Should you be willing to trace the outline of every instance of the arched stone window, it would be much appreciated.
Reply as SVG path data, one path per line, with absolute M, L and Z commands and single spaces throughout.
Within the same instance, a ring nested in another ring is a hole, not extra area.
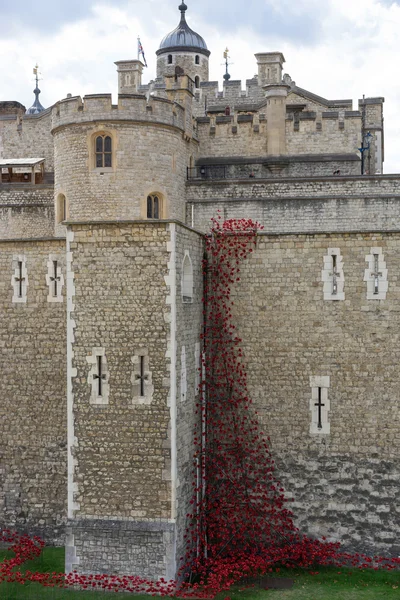
M 196 76 L 195 79 L 195 87 L 198 88 L 200 87 L 200 80 L 199 76 Z
M 155 193 L 147 196 L 147 218 L 152 219 L 158 219 L 162 218 L 162 199 L 159 193 Z
M 57 197 L 56 202 L 56 220 L 57 224 L 58 224 L 64 221 L 68 218 L 68 211 L 67 202 L 66 198 L 64 194 L 60 193 Z
M 200 63 L 200 59 L 199 55 L 196 55 L 195 58 L 195 64 L 199 65 Z
M 112 167 L 112 139 L 110 135 L 104 134 L 100 134 L 95 137 L 95 168 L 107 168 Z
M 192 303 L 193 299 L 193 269 L 191 259 L 188 251 L 185 251 L 185 254 L 182 265 L 182 303 Z
M 173 63 L 173 59 L 172 54 L 169 54 L 168 57 L 168 64 L 172 64 Z

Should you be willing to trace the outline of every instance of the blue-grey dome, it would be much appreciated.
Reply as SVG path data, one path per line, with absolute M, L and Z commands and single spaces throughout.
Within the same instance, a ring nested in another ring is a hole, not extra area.
M 39 114 L 45 110 L 45 109 L 41 104 L 39 100 L 40 89 L 37 86 L 35 90 L 34 89 L 35 99 L 34 103 L 29 109 L 25 110 L 27 115 L 32 114 Z
M 162 54 L 172 50 L 184 50 L 202 53 L 209 57 L 210 52 L 204 40 L 200 35 L 192 30 L 188 25 L 185 18 L 185 13 L 187 9 L 186 5 L 183 1 L 179 8 L 181 12 L 181 19 L 179 25 L 171 32 L 164 37 L 156 54 Z

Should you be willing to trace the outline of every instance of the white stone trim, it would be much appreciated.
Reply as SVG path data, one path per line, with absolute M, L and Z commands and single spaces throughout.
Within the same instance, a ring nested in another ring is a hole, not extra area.
M 368 254 L 365 259 L 369 266 L 365 269 L 364 280 L 367 284 L 367 300 L 385 300 L 388 289 L 388 271 L 382 250 L 380 247 L 371 247 L 369 256 Z M 376 269 L 375 259 L 376 254 L 378 257 L 378 271 L 379 275 L 378 280 L 378 292 L 375 294 L 375 267 Z
M 109 402 L 109 373 L 106 356 L 105 348 L 101 347 L 94 347 L 92 350 L 92 354 L 86 357 L 86 361 L 91 367 L 88 376 L 87 381 L 91 388 L 90 404 L 95 405 L 107 405 Z M 101 366 L 102 378 L 102 394 L 98 395 L 99 387 L 98 380 L 95 376 L 99 375 L 99 369 Z M 99 365 L 98 364 L 98 357 L 101 357 L 101 365 Z
M 66 241 L 67 250 L 66 255 L 66 280 L 67 302 L 67 510 L 68 518 L 73 518 L 76 511 L 80 509 L 79 503 L 75 502 L 74 498 L 78 491 L 78 483 L 74 481 L 74 477 L 76 462 L 74 455 L 74 449 L 77 445 L 77 440 L 74 434 L 74 406 L 73 379 L 77 377 L 77 370 L 73 365 L 73 360 L 74 356 L 73 345 L 75 340 L 74 331 L 76 325 L 73 318 L 75 290 L 73 267 L 73 253 L 71 250 L 71 245 L 74 240 L 74 234 L 72 230 L 67 230 Z
M 60 264 L 60 257 L 54 254 L 50 254 L 47 262 L 47 266 L 46 283 L 49 289 L 49 293 L 47 297 L 47 302 L 52 303 L 59 302 L 63 302 L 63 298 L 62 291 L 64 284 L 64 276 L 63 276 Z M 57 264 L 57 274 L 54 273 L 54 265 L 55 261 Z M 57 286 L 53 280 L 55 274 L 58 279 Z M 57 292 L 55 295 L 54 293 L 57 288 Z
M 318 435 L 330 433 L 330 424 L 328 418 L 330 407 L 330 402 L 328 396 L 328 390 L 330 386 L 330 376 L 310 376 L 310 384 L 312 395 L 310 402 L 311 419 L 310 428 L 310 434 L 314 434 Z M 321 389 L 321 403 L 325 405 L 321 409 L 321 423 L 322 427 L 319 427 L 319 410 L 316 404 L 319 400 L 319 389 Z
M 199 393 L 199 388 L 201 379 L 200 375 L 201 363 L 201 347 L 200 342 L 196 342 L 195 345 L 195 351 L 194 355 L 195 361 L 195 395 L 196 397 Z
M 189 251 L 185 249 L 184 259 L 183 257 L 182 265 L 181 284 L 182 302 L 186 304 L 193 302 L 193 267 L 192 262 Z
M 378 174 L 382 174 L 383 172 L 383 168 L 382 145 L 382 132 L 380 131 L 375 131 L 375 173 Z
M 25 255 L 19 254 L 21 255 L 13 255 L 12 266 L 13 270 L 13 274 L 11 278 L 11 284 L 13 288 L 13 292 L 12 303 L 27 303 L 27 289 L 29 284 L 27 268 L 26 264 L 27 260 Z M 21 283 L 19 280 L 22 275 L 23 280 Z M 21 273 L 19 266 L 21 262 Z
M 324 266 L 321 272 L 321 276 L 323 284 L 323 288 L 324 300 L 331 301 L 329 300 L 336 301 L 345 300 L 344 281 L 343 260 L 339 248 L 328 248 L 327 253 L 324 257 Z M 336 272 L 334 269 L 334 257 L 336 257 Z M 334 285 L 336 280 L 336 292 L 335 294 Z
M 168 226 L 170 234 L 170 240 L 167 244 L 167 250 L 170 254 L 170 259 L 168 263 L 168 275 L 164 277 L 166 285 L 169 287 L 169 294 L 166 299 L 167 306 L 170 307 L 170 338 L 167 350 L 166 357 L 170 359 L 170 388 L 169 401 L 171 420 L 171 520 L 176 521 L 177 491 L 177 376 L 176 372 L 177 354 L 177 341 L 176 337 L 177 329 L 177 283 L 176 260 L 176 224 L 171 222 Z M 176 549 L 174 552 L 174 559 L 176 562 Z M 176 563 L 174 568 L 176 570 Z
M 154 387 L 152 380 L 152 373 L 149 366 L 149 352 L 147 348 L 140 348 L 135 349 L 134 354 L 131 359 L 133 366 L 133 371 L 131 376 L 132 390 L 132 404 L 137 405 L 150 405 L 153 399 Z M 144 360 L 144 395 L 141 395 L 141 356 Z
M 181 368 L 180 391 L 180 398 L 181 402 L 185 401 L 187 398 L 187 379 L 186 356 L 186 351 L 185 346 L 182 346 L 181 353 Z

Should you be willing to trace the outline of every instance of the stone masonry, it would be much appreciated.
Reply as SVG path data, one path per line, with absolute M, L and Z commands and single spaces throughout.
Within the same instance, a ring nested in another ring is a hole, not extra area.
M 400 477 L 399 458 L 400 413 L 398 398 L 398 344 L 400 245 L 400 233 L 285 235 L 260 234 L 256 250 L 241 268 L 241 281 L 234 287 L 234 311 L 246 358 L 249 390 L 261 418 L 265 433 L 271 436 L 272 450 L 288 496 L 294 499 L 293 510 L 302 531 L 342 541 L 348 549 L 399 555 L 399 509 L 397 501 Z M 310 435 L 310 376 L 329 376 L 330 434 Z M 365 259 L 372 247 L 382 247 L 388 269 L 388 289 L 386 300 L 367 300 L 367 285 L 363 278 Z M 324 300 L 321 270 L 327 248 L 339 248 L 343 262 L 345 301 L 329 302 Z
M 46 279 L 49 254 L 56 256 L 65 276 L 65 250 L 62 241 L 51 239 L 36 240 L 12 240 L 0 242 L 0 345 L 2 361 L 2 400 L 0 408 L 0 526 L 12 527 L 31 534 L 37 534 L 52 542 L 63 544 L 66 517 L 67 450 L 66 427 L 66 302 L 49 303 Z M 26 303 L 14 303 L 11 281 L 13 270 L 13 260 L 24 257 L 28 282 Z
M 343 541 L 347 549 L 399 555 L 399 431 L 398 323 L 400 255 L 400 175 L 384 175 L 383 97 L 363 98 L 355 107 L 350 99 L 327 99 L 297 85 L 283 69 L 285 60 L 282 52 L 259 52 L 255 57 L 256 74 L 244 83 L 231 78 L 222 85 L 208 80 L 210 53 L 203 38 L 185 23 L 186 4 L 181 3 L 179 26 L 164 37 L 157 52 L 157 79 L 142 84 L 143 63 L 139 60 L 116 60 L 119 92 L 115 105 L 110 93 L 64 98 L 37 114 L 26 114 L 23 105 L 15 101 L 0 102 L 0 342 L 2 361 L 0 424 L 0 525 L 42 535 L 49 543 L 66 544 L 66 572 L 136 574 L 155 579 L 176 577 L 185 548 L 185 533 L 195 479 L 201 485 L 201 474 L 193 462 L 193 431 L 199 427 L 199 405 L 207 400 L 198 393 L 203 353 L 203 253 L 212 218 L 252 218 L 264 226 L 255 251 L 242 267 L 241 280 L 234 287 L 234 318 L 243 342 L 250 392 L 272 444 L 273 454 L 299 527 L 306 533 Z M 33 158 L 44 158 L 45 183 L 36 185 L 12 183 L 6 161 Z M 315 398 L 323 398 L 321 424 L 316 418 Z M 369 142 L 361 174 L 360 145 Z

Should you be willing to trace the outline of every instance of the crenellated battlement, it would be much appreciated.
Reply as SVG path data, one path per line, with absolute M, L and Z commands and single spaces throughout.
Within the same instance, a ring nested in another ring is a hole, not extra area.
M 177 102 L 150 95 L 134 94 L 119 95 L 117 105 L 113 104 L 111 94 L 84 95 L 83 99 L 79 96 L 72 97 L 61 100 L 52 108 L 52 132 L 60 127 L 82 123 L 102 121 L 125 121 L 143 122 L 149 124 L 162 124 L 185 130 L 185 109 Z

